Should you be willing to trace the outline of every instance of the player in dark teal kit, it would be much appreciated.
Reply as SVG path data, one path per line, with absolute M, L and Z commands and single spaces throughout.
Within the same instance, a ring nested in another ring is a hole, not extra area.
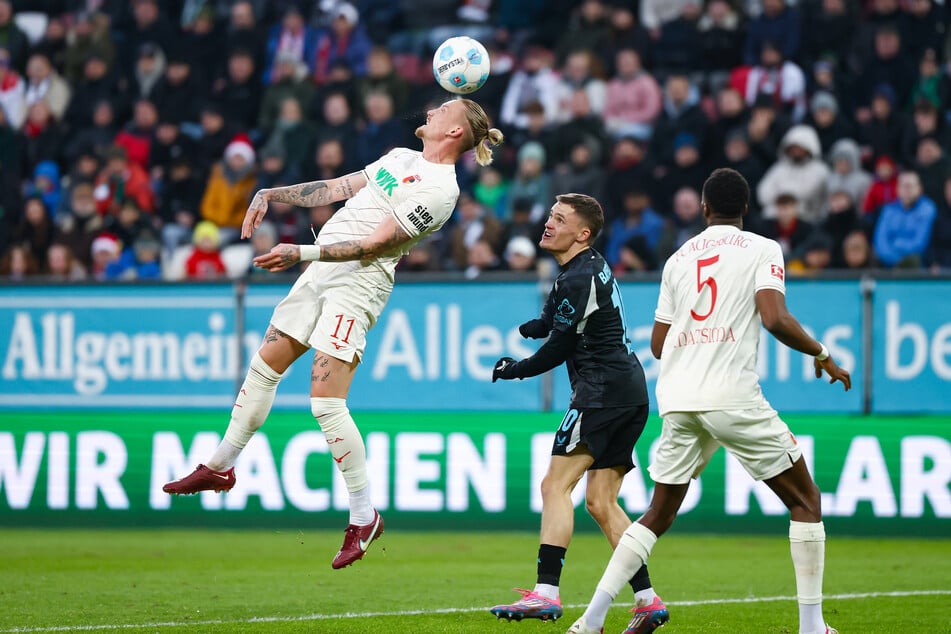
M 523 618 L 558 619 L 562 613 L 558 586 L 564 559 L 573 531 L 572 491 L 583 475 L 588 474 L 586 506 L 614 548 L 630 521 L 616 500 L 625 474 L 634 467 L 631 454 L 647 420 L 649 402 L 643 369 L 629 343 L 619 287 L 603 257 L 591 247 L 603 226 L 603 211 L 596 199 L 580 194 L 558 195 L 539 245 L 554 256 L 561 269 L 540 317 L 519 326 L 520 333 L 527 338 L 549 338 L 534 355 L 520 361 L 507 357 L 499 359 L 493 371 L 493 381 L 533 377 L 566 363 L 572 388 L 570 407 L 556 433 L 549 468 L 541 486 L 543 505 L 536 588 L 520 591 L 524 596 L 513 604 L 490 608 L 497 617 L 519 620 Z M 627 631 L 632 634 L 650 633 L 669 620 L 667 609 L 653 590 L 646 567 L 639 570 L 630 581 L 635 593 L 635 615 Z

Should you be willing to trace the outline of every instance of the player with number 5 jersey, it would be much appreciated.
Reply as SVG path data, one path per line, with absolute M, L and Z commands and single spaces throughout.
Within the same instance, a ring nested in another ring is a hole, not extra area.
M 816 379 L 827 373 L 831 384 L 840 380 L 847 391 L 851 386 L 851 375 L 835 363 L 825 345 L 811 337 L 785 307 L 784 260 L 778 243 L 742 230 L 750 193 L 744 177 L 732 169 L 716 169 L 704 184 L 702 206 L 707 228 L 672 255 L 664 267 L 650 346 L 661 367 L 656 389 L 663 428 L 655 457 L 649 470 L 656 485 L 648 511 L 624 531 L 587 610 L 568 632 L 576 634 L 601 632 L 608 608 L 629 576 L 645 564 L 657 539 L 671 526 L 693 479 L 698 477 L 720 445 L 732 454 L 754 479 L 765 482 L 790 511 L 789 540 L 797 587 L 800 634 L 836 634 L 823 620 L 822 603 L 825 534 L 820 507 L 820 493 L 808 470 L 795 437 L 764 398 L 755 372 L 761 325 L 786 346 L 814 357 Z M 742 622 L 729 629 L 744 632 Z
M 271 200 L 307 208 L 347 200 L 344 206 L 325 224 L 313 245 L 278 244 L 268 253 L 255 258 L 254 265 L 272 272 L 281 272 L 301 261 L 311 262 L 275 310 L 261 346 L 252 359 L 246 378 L 236 398 L 226 434 L 211 458 L 187 476 L 162 487 L 168 494 L 191 494 L 206 490 L 227 491 L 236 486 L 234 463 L 257 429 L 264 423 L 273 402 L 278 383 L 292 363 L 312 347 L 315 352 L 311 369 L 310 406 L 349 492 L 350 518 L 342 546 L 331 562 L 334 569 L 345 567 L 362 558 L 370 544 L 383 533 L 383 519 L 371 505 L 364 441 L 348 410 L 347 397 L 354 374 L 364 353 L 366 334 L 378 319 L 392 292 L 396 265 L 417 241 L 441 228 L 450 217 L 459 193 L 454 166 L 462 154 L 473 148 L 479 165 L 492 163 L 491 146 L 502 142 L 502 132 L 491 127 L 482 107 L 468 99 L 451 100 L 431 110 L 415 135 L 422 140 L 422 151 L 396 147 L 361 171 L 328 181 L 317 181 L 258 191 L 249 205 L 240 236 L 248 239 L 261 224 Z

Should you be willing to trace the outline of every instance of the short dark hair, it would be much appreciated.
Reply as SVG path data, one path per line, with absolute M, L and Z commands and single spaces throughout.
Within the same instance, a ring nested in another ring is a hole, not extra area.
M 604 217 L 603 210 L 599 202 L 594 198 L 585 194 L 573 193 L 556 195 L 557 202 L 570 206 L 582 219 L 591 232 L 588 244 L 593 244 L 603 228 L 604 222 Z
M 740 218 L 746 210 L 749 202 L 750 194 L 749 186 L 745 178 L 737 171 L 729 168 L 720 168 L 713 171 L 704 184 L 702 192 L 703 200 L 708 206 L 712 215 L 730 218 Z

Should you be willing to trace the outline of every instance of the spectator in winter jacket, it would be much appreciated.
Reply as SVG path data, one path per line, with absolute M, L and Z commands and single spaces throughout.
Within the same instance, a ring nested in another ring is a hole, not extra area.
M 607 83 L 606 105 L 603 114 L 607 130 L 613 137 L 618 138 L 629 135 L 641 138 L 650 138 L 654 120 L 661 111 L 663 96 L 659 85 L 652 75 L 643 69 L 639 53 L 633 49 L 619 50 L 616 56 L 617 75 Z
M 56 120 L 62 120 L 70 101 L 71 95 L 71 88 L 52 66 L 47 56 L 41 53 L 34 53 L 29 59 L 26 69 L 26 87 L 25 98 L 27 107 L 40 100 L 45 100 Z
M 154 193 L 147 173 L 143 167 L 128 160 L 126 150 L 120 146 L 114 146 L 107 152 L 105 165 L 98 175 L 94 192 L 99 214 L 117 213 L 126 199 L 132 199 L 140 210 L 151 214 L 154 208 Z
M 203 221 L 196 224 L 193 237 L 194 250 L 185 262 L 185 270 L 187 279 L 214 279 L 224 277 L 227 272 L 220 254 L 220 241 L 219 230 L 213 222 Z
M 246 135 L 238 135 L 226 147 L 222 161 L 215 164 L 207 183 L 200 207 L 202 217 L 212 222 L 220 228 L 228 230 L 220 237 L 220 242 L 228 243 L 238 238 L 240 228 L 255 185 L 255 151 Z
M 791 128 L 784 136 L 779 148 L 778 161 L 770 167 L 757 187 L 757 197 L 763 208 L 763 219 L 771 219 L 776 217 L 776 209 L 774 203 L 778 195 L 794 186 L 799 203 L 799 212 L 802 219 L 812 223 L 820 222 L 824 217 L 829 168 L 821 159 L 821 151 L 818 136 L 813 128 L 803 125 L 798 125 Z
M 861 168 L 860 149 L 857 143 L 849 138 L 843 138 L 832 145 L 829 155 L 829 160 L 832 170 L 828 178 L 828 192 L 847 191 L 852 201 L 863 201 L 872 183 L 872 176 Z
M 862 213 L 871 218 L 871 224 L 874 225 L 874 220 L 884 204 L 891 202 L 897 198 L 898 175 L 896 163 L 887 155 L 878 158 L 875 164 L 873 181 L 861 204 Z
M 912 171 L 904 171 L 898 177 L 898 199 L 885 205 L 882 209 L 875 228 L 874 239 L 874 247 L 877 258 L 885 267 L 920 268 L 923 264 L 923 259 L 930 244 L 931 234 L 937 213 L 935 203 L 924 195 L 918 174 Z

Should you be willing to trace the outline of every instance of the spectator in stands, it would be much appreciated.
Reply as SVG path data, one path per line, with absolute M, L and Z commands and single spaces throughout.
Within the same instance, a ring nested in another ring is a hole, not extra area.
M 653 167 L 646 158 L 646 144 L 641 140 L 630 137 L 623 137 L 613 144 L 610 163 L 607 170 L 603 190 L 602 200 L 606 227 L 610 227 L 614 219 L 620 214 L 623 207 L 623 200 L 627 192 L 633 189 L 645 189 L 651 184 Z
M 183 40 L 182 47 L 189 52 L 189 58 L 195 67 L 204 70 L 203 74 L 209 78 L 214 78 L 219 75 L 227 57 L 226 52 L 234 49 L 226 49 L 223 29 L 218 28 L 214 10 L 209 3 L 204 3 L 195 15 L 190 23 L 183 25 Z M 253 61 L 256 74 L 254 80 L 260 82 L 260 73 L 263 60 L 256 52 L 262 48 L 258 45 L 254 50 L 248 49 Z
M 44 274 L 52 281 L 65 282 L 80 281 L 86 279 L 86 269 L 74 256 L 72 250 L 68 245 L 58 242 L 50 245 L 46 255 Z
M 409 83 L 396 72 L 390 52 L 384 47 L 376 46 L 369 51 L 366 62 L 366 73 L 357 80 L 357 93 L 360 103 L 365 102 L 365 98 L 369 93 L 382 91 L 390 95 L 393 100 L 395 112 L 406 112 L 409 96 Z M 495 59 L 492 59 L 493 71 Z M 483 93 L 480 93 L 480 101 Z M 301 103 L 309 103 L 308 100 Z
M 824 58 L 815 62 L 811 67 L 811 74 L 807 78 L 807 94 L 814 95 L 819 92 L 826 92 L 835 96 L 838 106 L 838 110 L 851 121 L 856 114 L 856 91 L 855 87 L 856 78 L 845 72 L 837 65 L 838 61 L 833 58 Z M 807 70 L 809 66 L 803 66 L 803 71 Z
M 110 279 L 129 280 L 156 280 L 161 278 L 161 271 L 159 259 L 161 247 L 157 238 L 150 231 L 143 231 L 128 245 L 124 244 L 118 260 L 110 264 L 107 270 L 107 275 Z
M 845 189 L 831 189 L 829 199 L 828 210 L 825 221 L 820 225 L 823 232 L 829 236 L 832 241 L 832 266 L 840 268 L 844 266 L 844 256 L 843 247 L 846 237 L 854 231 L 862 229 L 860 213 L 849 191 Z
M 874 227 L 879 213 L 883 205 L 895 200 L 898 195 L 898 172 L 896 163 L 887 154 L 878 158 L 875 163 L 872 183 L 861 205 L 864 216 L 863 223 L 870 227 Z
M 768 219 L 776 218 L 777 210 L 773 204 L 777 197 L 791 186 L 795 186 L 801 219 L 811 223 L 821 222 L 825 209 L 829 168 L 821 159 L 821 151 L 818 137 L 814 129 L 805 125 L 797 125 L 790 129 L 783 138 L 779 148 L 778 161 L 770 167 L 757 187 L 757 197 L 763 210 L 763 218 Z
M 880 27 L 874 36 L 874 48 L 870 56 L 861 62 L 860 70 L 857 74 L 861 79 L 858 88 L 860 105 L 867 107 L 878 84 L 887 83 L 895 90 L 896 102 L 900 107 L 908 103 L 911 90 L 915 80 L 916 70 L 914 61 L 902 49 L 902 42 L 899 32 L 895 26 L 886 24 Z M 863 114 L 859 117 L 868 116 Z
M 156 45 L 168 54 L 178 48 L 176 41 L 176 31 L 159 6 L 157 0 L 132 0 L 132 14 L 133 22 L 130 29 L 125 33 L 125 37 L 119 42 L 119 54 L 117 60 L 119 74 L 123 77 L 132 77 L 137 53 L 141 45 L 150 42 Z
M 492 166 L 484 166 L 479 169 L 477 182 L 473 186 L 473 196 L 478 202 L 500 219 L 506 219 L 507 206 L 508 184 L 499 170 Z
M 277 231 L 273 223 L 265 219 L 255 231 L 251 238 L 251 243 L 253 250 L 251 261 L 249 261 L 247 273 L 251 275 L 262 276 L 266 276 L 268 272 L 253 265 L 253 258 L 270 252 L 272 248 L 278 244 L 278 239 Z M 313 240 L 313 236 L 304 236 L 302 240 L 302 244 L 311 244 Z
M 843 242 L 842 248 L 843 258 L 843 264 L 841 267 L 849 270 L 860 271 L 876 267 L 877 263 L 874 258 L 874 254 L 867 235 L 863 230 L 855 230 L 847 235 Z
M 759 231 L 763 235 L 780 243 L 785 258 L 789 260 L 797 253 L 799 248 L 814 230 L 814 225 L 804 219 L 800 207 L 800 201 L 796 194 L 787 189 L 776 196 L 770 207 L 775 210 L 775 215 L 762 221 Z M 786 181 L 786 187 L 795 186 L 795 181 Z
M 815 129 L 819 138 L 822 156 L 827 157 L 831 163 L 830 151 L 834 144 L 841 139 L 856 137 L 856 132 L 850 121 L 841 113 L 837 99 L 830 93 L 821 90 L 813 96 L 810 102 L 810 111 L 803 123 Z
M 605 61 L 610 62 L 610 52 L 626 49 L 636 50 L 647 67 L 649 60 L 649 52 L 651 44 L 650 34 L 635 14 L 636 8 L 623 3 L 614 5 L 610 10 L 611 31 L 610 38 L 607 43 L 609 53 Z
M 660 28 L 660 36 L 655 42 L 651 52 L 653 67 L 659 75 L 663 76 L 670 72 L 688 72 L 696 81 L 700 81 L 702 64 L 702 42 L 697 28 L 702 9 L 700 2 L 688 2 L 683 7 L 680 14 L 673 19 L 665 22 Z
M 19 72 L 24 70 L 30 46 L 27 36 L 16 24 L 13 18 L 14 10 L 11 0 L 0 0 L 0 45 L 9 53 L 10 67 Z
M 28 60 L 26 70 L 26 78 L 25 101 L 28 107 L 40 100 L 45 101 L 53 116 L 58 120 L 62 120 L 68 107 L 72 91 L 68 84 L 52 66 L 49 59 L 45 54 L 34 52 Z
M 780 110 L 787 114 L 793 122 L 800 122 L 806 114 L 806 81 L 802 69 L 792 61 L 784 57 L 780 45 L 772 41 L 765 41 L 761 44 L 759 63 L 751 68 L 747 76 L 745 93 L 747 103 L 752 105 L 760 95 L 768 95 Z M 782 0 L 767 0 L 772 2 Z
M 330 139 L 319 144 L 316 149 L 316 157 L 312 161 L 312 165 L 307 166 L 307 173 L 305 177 L 310 180 L 327 180 L 344 176 L 347 172 L 344 168 L 345 158 L 341 144 L 336 139 Z
M 11 281 L 23 281 L 28 277 L 39 274 L 39 268 L 35 259 L 28 248 L 21 244 L 12 244 L 0 258 L 0 276 Z M 0 0 L 1 7 L 5 0 Z
M 253 54 L 247 49 L 236 48 L 232 51 L 227 60 L 226 75 L 214 94 L 214 98 L 226 106 L 228 119 L 252 136 L 258 136 L 255 128 L 259 119 L 262 96 Z
M 359 12 L 351 2 L 339 2 L 334 10 L 334 16 L 328 28 L 322 30 L 316 36 L 315 60 L 313 64 L 314 80 L 318 86 L 323 85 L 329 77 L 332 64 L 339 60 L 345 61 L 356 77 L 362 77 L 366 74 L 368 57 L 372 44 L 363 27 L 359 22 Z
M 706 223 L 702 212 L 700 196 L 697 190 L 689 187 L 683 187 L 674 194 L 673 205 L 673 213 L 665 220 L 663 229 L 657 245 L 657 260 L 661 265 L 686 242 L 706 228 Z
M 601 0 L 582 0 L 576 10 L 572 12 L 566 24 L 560 32 L 560 36 L 556 45 L 557 60 L 568 65 L 568 61 L 572 54 L 578 51 L 588 51 L 597 54 L 601 59 L 601 65 L 608 63 L 608 56 L 605 48 L 610 39 L 611 29 L 609 7 Z
M 91 249 L 94 238 L 103 230 L 102 216 L 97 213 L 92 183 L 86 182 L 79 182 L 72 187 L 69 193 L 69 199 L 63 209 L 55 218 L 54 240 L 68 246 L 77 259 L 88 269 L 91 265 Z
M 516 236 L 507 241 L 504 251 L 504 264 L 507 269 L 511 271 L 534 271 L 536 266 L 536 252 L 535 243 L 529 238 L 522 236 Z
M 898 199 L 883 206 L 876 223 L 874 237 L 874 248 L 877 259 L 886 267 L 913 268 L 921 268 L 928 248 L 930 244 L 931 234 L 937 213 L 935 203 L 924 195 L 918 174 L 907 169 L 898 176 Z
M 951 172 L 951 163 L 945 150 L 934 137 L 923 137 L 919 141 L 915 160 L 911 166 L 920 178 L 923 190 L 925 196 L 934 201 L 941 201 L 943 194 L 945 177 Z
M 843 191 L 847 192 L 851 201 L 863 201 L 872 183 L 872 176 L 862 169 L 860 149 L 857 143 L 849 138 L 844 138 L 833 144 L 828 155 L 832 170 L 828 177 L 827 192 Z
M 148 175 L 142 166 L 128 160 L 127 151 L 122 146 L 114 145 L 107 152 L 105 158 L 106 162 L 96 179 L 94 194 L 97 202 L 97 209 L 100 214 L 117 213 L 125 200 L 130 199 L 143 211 L 150 212 L 154 209 L 154 195 Z
M 53 67 L 60 71 L 64 66 L 66 46 L 66 21 L 70 19 L 68 15 L 50 15 L 41 38 L 35 42 L 32 48 L 32 52 L 44 55 Z
M 643 69 L 640 54 L 634 49 L 621 49 L 616 54 L 616 75 L 607 83 L 606 103 L 603 113 L 606 129 L 615 138 L 631 135 L 650 139 L 654 121 L 661 111 L 663 96 L 659 85 L 652 75 Z
M 687 132 L 693 135 L 701 147 L 705 147 L 708 127 L 708 119 L 700 107 L 700 94 L 698 88 L 692 84 L 686 74 L 678 73 L 668 76 L 665 85 L 663 110 L 655 123 L 650 154 L 657 163 L 668 165 L 673 164 L 673 151 L 670 141 L 675 138 L 682 132 Z
M 904 51 L 913 59 L 921 59 L 927 50 L 937 51 L 942 49 L 945 44 L 945 30 L 948 18 L 946 14 L 947 10 L 944 4 L 939 5 L 931 0 L 909 0 L 901 6 L 903 10 L 899 19 L 898 24 Z
M 464 275 L 466 279 L 473 279 L 477 277 L 482 273 L 486 271 L 495 271 L 503 269 L 503 262 L 490 242 L 483 238 L 479 238 L 466 250 L 466 266 L 464 270 Z
M 24 192 L 27 196 L 38 197 L 42 202 L 51 218 L 59 208 L 62 195 L 59 165 L 54 161 L 46 160 L 38 163 L 33 172 L 32 180 L 25 185 Z
M 186 243 L 198 218 L 205 184 L 197 178 L 188 155 L 183 155 L 175 158 L 169 163 L 159 199 L 158 214 L 162 222 L 161 239 L 164 248 L 169 254 L 179 246 Z
M 83 77 L 75 88 L 64 119 L 72 130 L 76 130 L 88 126 L 92 123 L 95 107 L 101 100 L 108 100 L 112 103 L 117 121 L 124 122 L 129 113 L 130 103 L 123 85 L 111 71 L 107 61 L 103 54 L 95 50 L 90 52 L 83 67 Z
M 29 250 L 34 261 L 38 263 L 46 262 L 46 252 L 53 240 L 54 227 L 50 215 L 40 195 L 29 195 L 24 199 L 22 218 L 13 233 L 12 239 L 14 243 L 25 245 Z
M 114 235 L 107 233 L 102 233 L 93 240 L 91 247 L 91 256 L 92 264 L 90 270 L 90 276 L 94 279 L 100 281 L 115 279 L 112 275 L 113 269 L 121 254 L 121 247 L 119 241 Z
M 240 48 L 251 51 L 255 60 L 255 67 L 263 77 L 263 72 L 266 67 L 268 37 L 266 29 L 260 25 L 256 16 L 251 2 L 244 0 L 238 0 L 231 4 L 228 21 L 224 35 L 222 66 L 224 65 L 224 61 L 233 50 Z
M 845 0 L 823 0 L 819 2 L 801 5 L 803 10 L 802 25 L 802 44 L 801 59 L 804 68 L 810 68 L 821 60 L 834 60 L 834 64 L 844 64 L 849 57 L 858 17 Z
M 531 201 L 531 212 L 530 219 L 534 222 L 540 221 L 547 213 L 551 196 L 551 183 L 549 175 L 545 172 L 546 158 L 546 151 L 538 142 L 528 142 L 519 149 L 517 160 L 517 169 L 509 190 L 509 196 L 512 203 L 517 200 L 524 199 Z
M 22 164 L 21 143 L 19 135 L 12 129 L 6 116 L 4 108 L 0 105 L 0 209 L 6 210 L 19 208 L 20 204 L 19 198 L 22 186 Z M 5 248 L 9 235 L 9 221 L 0 220 L 0 252 Z
M 590 141 L 580 140 L 571 148 L 568 162 L 556 168 L 552 182 L 553 186 L 553 194 L 570 193 L 582 193 L 593 197 L 599 195 L 604 179 L 604 172 L 595 156 L 600 156 L 600 148 L 592 147 L 594 143 Z
M 665 23 L 676 19 L 682 15 L 684 9 L 688 4 L 699 5 L 698 0 L 641 0 L 639 7 L 640 22 L 649 33 L 651 39 L 655 41 L 661 37 L 661 30 Z
M 796 9 L 786 4 L 785 0 L 762 0 L 762 13 L 750 23 L 744 50 L 744 60 L 746 64 L 753 65 L 761 60 L 761 52 L 766 42 L 770 42 L 777 47 L 783 59 L 789 60 L 797 58 L 801 44 L 800 15 Z
M 146 42 L 139 49 L 132 79 L 135 87 L 131 90 L 134 97 L 150 98 L 156 85 L 164 76 L 167 65 L 167 59 L 164 52 L 155 44 L 151 42 Z
M 255 183 L 255 151 L 247 135 L 239 134 L 225 148 L 222 160 L 215 164 L 208 179 L 200 205 L 200 212 L 203 219 L 211 222 L 223 231 L 218 243 L 227 244 L 238 239 L 247 208 L 252 196 Z
M 164 116 L 181 123 L 194 123 L 198 121 L 199 109 L 203 100 L 208 93 L 208 78 L 203 77 L 200 70 L 195 68 L 188 56 L 179 47 L 167 54 L 167 65 L 164 75 L 156 84 L 153 91 L 153 101 Z M 230 111 L 237 110 L 238 106 L 229 102 L 219 101 L 226 104 Z M 232 122 L 238 122 L 233 117 Z
M 8 50 L 0 44 L 0 106 L 4 111 L 7 119 L 12 129 L 16 130 L 20 128 L 26 116 L 26 104 L 25 99 L 26 83 L 14 67 Z M 0 0 L 0 18 L 2 18 L 2 7 L 5 0 Z
M 701 66 L 704 72 L 707 91 L 716 94 L 728 80 L 731 71 L 742 65 L 742 54 L 746 31 L 743 19 L 727 0 L 712 0 L 706 4 L 704 12 L 697 25 L 700 40 Z
M 812 276 L 830 267 L 832 262 L 833 252 L 833 241 L 822 229 L 816 228 L 798 248 L 787 265 L 787 271 L 790 276 Z
M 635 189 L 626 193 L 623 200 L 623 213 L 610 225 L 604 257 L 616 272 L 622 272 L 626 270 L 651 270 L 657 266 L 655 253 L 664 227 L 664 220 L 651 206 L 650 198 L 645 190 Z
M 155 103 L 148 99 L 140 98 L 135 102 L 132 120 L 118 132 L 114 140 L 115 145 L 122 147 L 126 150 L 127 157 L 130 162 L 144 168 L 149 168 L 152 141 L 159 123 L 158 112 Z
M 220 254 L 220 246 L 221 242 L 218 227 L 212 222 L 205 220 L 198 223 L 195 227 L 193 237 L 194 250 L 185 263 L 185 270 L 186 278 L 207 280 L 224 278 L 226 274 L 226 270 Z
M 357 165 L 356 140 L 359 135 L 356 125 L 356 120 L 352 113 L 350 105 L 343 92 L 333 92 L 327 96 L 323 102 L 322 121 L 317 133 L 317 142 L 321 143 L 330 140 L 334 140 L 340 143 L 345 155 L 345 170 L 352 171 L 363 167 Z
M 267 42 L 267 51 L 263 77 L 265 84 L 270 83 L 273 77 L 273 70 L 277 57 L 282 53 L 291 56 L 297 61 L 307 66 L 309 75 L 313 73 L 316 60 L 317 32 L 305 22 L 304 18 L 299 8 L 292 4 L 287 7 L 280 23 L 272 26 Z
M 918 63 L 918 70 L 917 79 L 911 90 L 910 102 L 914 104 L 925 98 L 940 108 L 949 101 L 949 91 L 951 91 L 951 78 L 941 70 L 939 56 L 936 50 L 932 48 L 927 48 L 922 53 Z
M 109 31 L 109 20 L 107 16 L 101 13 L 93 13 L 86 11 L 79 11 L 74 16 L 74 20 L 67 39 L 68 44 L 65 53 L 65 60 L 63 72 L 64 78 L 74 87 L 84 79 L 87 59 L 94 53 L 103 60 L 107 67 L 113 63 L 115 56 L 114 44 Z
M 361 165 L 367 165 L 393 148 L 401 145 L 406 141 L 407 131 L 402 121 L 397 117 L 393 107 L 393 100 L 388 94 L 381 92 L 375 92 L 367 95 L 363 105 L 366 116 L 365 128 L 357 139 L 355 150 L 357 163 Z
M 608 138 L 603 119 L 592 111 L 587 90 L 577 89 L 570 96 L 565 109 L 568 117 L 567 121 L 554 129 L 552 135 L 548 138 L 553 156 L 561 160 L 553 161 L 556 166 L 567 163 L 570 159 L 570 153 L 575 146 L 580 143 L 586 143 L 593 154 L 593 160 L 600 165 L 608 144 Z
M 203 180 L 207 178 L 214 163 L 220 160 L 227 146 L 238 132 L 235 125 L 226 119 L 221 104 L 214 101 L 208 101 L 203 106 L 200 115 L 200 121 L 201 133 L 197 141 L 197 146 L 195 161 L 197 175 Z
M 301 104 L 311 104 L 314 97 L 315 91 L 313 84 L 306 78 L 306 66 L 302 63 L 298 62 L 294 56 L 283 52 L 277 56 L 272 73 L 272 81 L 265 89 L 257 120 L 257 126 L 262 136 L 266 138 L 273 130 L 279 116 L 282 102 L 288 98 L 295 98 Z
M 560 82 L 557 75 L 552 69 L 552 53 L 540 45 L 532 45 L 524 52 L 521 68 L 513 73 L 503 98 L 500 114 L 500 121 L 505 125 L 524 130 L 528 125 L 528 114 L 525 109 L 530 103 L 540 103 L 544 110 L 546 121 L 551 124 L 559 119 Z
M 676 192 L 685 187 L 700 191 L 709 172 L 701 159 L 702 155 L 698 140 L 689 132 L 681 132 L 673 139 L 672 146 L 674 152 L 672 164 L 654 172 L 659 177 L 652 189 L 654 193 L 653 198 L 655 208 L 665 216 L 669 216 L 673 201 Z
M 726 134 L 722 151 L 724 156 L 722 166 L 734 169 L 744 176 L 752 190 L 755 191 L 766 170 L 762 162 L 752 153 L 746 130 L 742 128 L 734 128 Z M 745 221 L 755 224 L 758 220 L 760 207 L 757 200 L 754 198 L 749 201 L 749 213 Z
M 450 263 L 456 270 L 464 270 L 473 265 L 480 269 L 489 266 L 497 266 L 497 253 L 502 241 L 503 227 L 500 221 L 468 193 L 464 192 L 459 195 L 456 209 L 454 213 L 455 221 L 449 236 L 450 254 Z M 491 257 L 486 258 L 484 249 L 477 253 L 477 263 L 471 263 L 469 258 L 470 252 L 480 239 L 488 247 Z
M 66 131 L 64 126 L 56 120 L 45 101 L 41 100 L 28 107 L 26 120 L 21 130 L 21 146 L 23 150 L 23 169 L 31 171 L 42 161 L 58 161 L 65 146 L 66 136 Z
M 568 55 L 561 73 L 559 93 L 559 103 L 562 116 L 557 120 L 562 124 L 568 119 L 564 114 L 570 110 L 570 104 L 575 92 L 580 90 L 585 92 L 591 114 L 600 117 L 604 110 L 606 102 L 607 86 L 603 78 L 603 65 L 590 50 L 580 49 L 572 52 Z
M 936 139 L 938 143 L 944 147 L 951 147 L 951 130 L 933 102 L 923 99 L 915 103 L 910 125 L 905 128 L 902 140 L 901 155 L 901 164 L 910 165 L 915 162 L 919 143 L 921 139 L 929 137 Z
M 930 244 L 926 260 L 933 271 L 944 271 L 951 270 L 951 173 L 945 179 L 942 194 L 939 201 Z
M 747 136 L 753 154 L 765 165 L 770 165 L 776 161 L 777 153 L 783 137 L 788 132 L 790 125 L 788 117 L 778 110 L 771 97 L 762 94 L 753 104 L 746 127 Z
M 716 163 L 721 160 L 727 134 L 736 129 L 745 127 L 749 119 L 750 115 L 741 92 L 735 87 L 731 85 L 724 85 L 715 92 L 716 108 L 712 118 L 715 125 L 710 126 L 710 151 L 709 155 Z
M 563 139 L 558 139 L 558 130 L 568 130 L 563 126 L 555 126 L 548 123 L 542 103 L 532 102 L 525 106 L 526 124 L 525 128 L 513 132 L 511 136 L 511 148 L 516 149 L 521 147 L 530 142 L 535 142 L 542 146 L 548 156 L 554 156 L 558 151 Z
M 883 156 L 899 156 L 904 135 L 905 121 L 896 111 L 896 94 L 889 84 L 879 84 L 874 91 L 868 115 L 861 124 L 860 137 L 869 154 L 875 160 Z
M 172 164 L 183 158 L 191 160 L 195 153 L 196 144 L 192 138 L 181 131 L 181 126 L 175 121 L 168 119 L 160 119 L 150 146 L 149 163 L 150 176 L 154 183 L 158 183 L 160 192 L 165 187 Z

